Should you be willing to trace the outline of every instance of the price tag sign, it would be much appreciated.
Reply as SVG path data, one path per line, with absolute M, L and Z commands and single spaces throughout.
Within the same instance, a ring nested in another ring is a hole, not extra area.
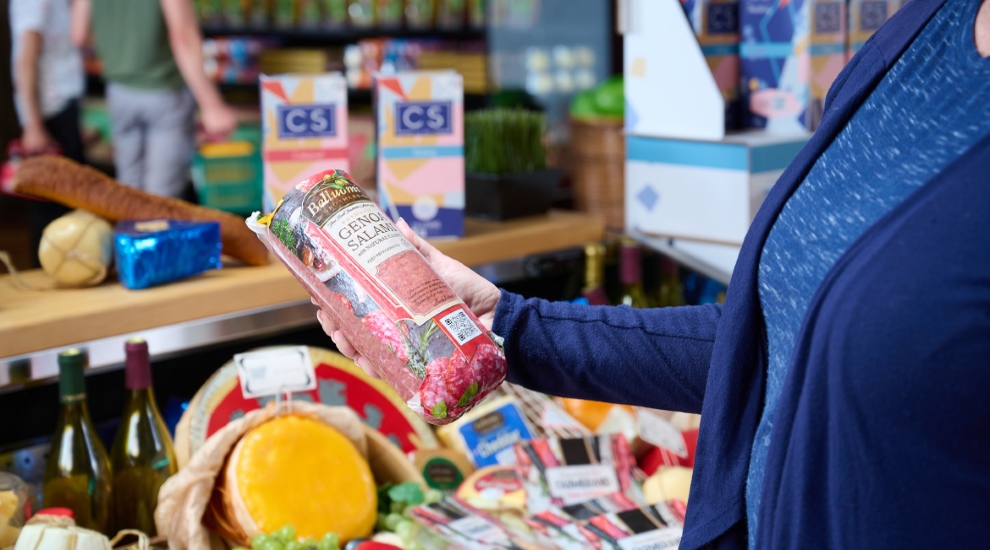
M 673 424 L 655 413 L 641 408 L 636 408 L 639 424 L 639 437 L 646 442 L 669 451 L 683 458 L 687 458 L 689 455 L 686 443 L 682 434 Z
M 268 349 L 235 355 L 234 359 L 237 369 L 243 396 L 247 399 L 270 396 L 286 392 L 298 392 L 315 390 L 317 386 L 317 380 L 307 346 Z

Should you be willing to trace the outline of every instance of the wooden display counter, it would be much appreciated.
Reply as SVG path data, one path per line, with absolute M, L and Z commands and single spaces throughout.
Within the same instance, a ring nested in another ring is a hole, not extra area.
M 132 291 L 116 283 L 107 283 L 93 288 L 50 291 L 30 291 L 19 289 L 8 275 L 0 278 L 0 367 L 8 359 L 127 334 L 209 318 L 232 318 L 242 312 L 272 309 L 286 304 L 307 305 L 309 295 L 282 264 L 274 261 L 266 267 L 227 267 L 189 279 L 149 289 Z M 433 242 L 438 249 L 470 266 L 478 266 L 580 245 L 604 237 L 603 220 L 586 214 L 558 211 L 545 215 L 504 222 L 490 222 L 466 219 L 466 238 Z M 42 272 L 32 271 L 21 275 L 28 283 L 40 284 L 47 279 Z M 207 329 L 196 329 L 197 335 Z

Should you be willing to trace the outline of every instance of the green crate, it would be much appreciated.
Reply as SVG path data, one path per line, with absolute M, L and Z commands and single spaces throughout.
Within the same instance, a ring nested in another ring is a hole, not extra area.
M 254 146 L 254 152 L 246 155 L 205 157 L 197 151 L 192 164 L 192 178 L 201 205 L 238 214 L 248 214 L 262 209 L 263 182 L 263 166 L 259 147 Z

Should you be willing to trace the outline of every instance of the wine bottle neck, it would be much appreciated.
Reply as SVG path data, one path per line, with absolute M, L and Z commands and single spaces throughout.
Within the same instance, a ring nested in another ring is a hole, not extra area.
M 145 390 L 150 388 L 151 384 L 151 371 L 148 357 L 146 349 L 144 353 L 136 352 L 132 352 L 129 350 L 127 356 L 125 366 L 125 387 L 129 390 Z
M 67 402 L 63 400 L 60 405 L 62 421 L 66 425 L 71 424 L 75 424 L 80 421 L 88 421 L 89 417 L 88 412 L 88 408 L 84 395 L 81 400 Z
M 623 285 L 634 285 L 640 283 L 641 279 L 641 259 L 640 252 L 637 248 L 633 247 L 624 246 L 621 251 L 620 277 Z

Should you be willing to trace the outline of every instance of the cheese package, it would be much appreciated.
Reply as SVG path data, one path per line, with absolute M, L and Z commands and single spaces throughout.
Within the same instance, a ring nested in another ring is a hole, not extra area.
M 506 508 L 524 511 L 526 506 L 525 490 L 515 466 L 489 466 L 476 471 L 461 483 L 456 492 L 458 498 L 477 508 L 487 510 L 497 510 Z
M 136 221 L 119 221 L 114 228 L 114 252 L 119 281 L 124 286 L 131 289 L 141 289 L 185 278 L 222 267 L 220 224 L 214 221 L 202 222 L 175 220 L 156 220 Z
M 583 537 L 585 546 L 607 550 L 673 550 L 679 547 L 682 532 L 685 510 L 683 504 L 676 502 L 671 502 L 614 513 L 600 515 L 578 523 L 566 526 L 561 530 L 573 537 Z
M 517 469 L 525 487 L 528 510 L 532 513 L 539 513 L 553 506 L 559 507 L 576 504 L 614 493 L 620 493 L 637 504 L 644 502 L 641 490 L 635 482 L 635 463 L 627 439 L 620 434 L 571 439 L 538 439 L 516 443 Z
M 346 80 L 340 72 L 314 75 L 304 74 L 261 75 L 260 82 L 263 140 L 264 182 L 263 209 L 270 212 L 282 197 L 300 181 L 311 174 L 330 166 L 349 171 L 348 150 L 348 109 Z
M 374 84 L 377 137 L 377 187 L 379 204 L 393 220 L 403 217 L 416 233 L 425 237 L 460 237 L 464 235 L 465 173 L 463 149 L 463 84 L 461 75 L 452 71 L 406 72 L 391 76 L 376 75 Z
M 417 470 L 421 473 L 428 486 L 441 491 L 449 492 L 457 490 L 463 483 L 466 477 L 472 474 L 474 470 L 461 452 L 453 449 L 440 448 L 420 449 L 410 453 L 410 457 Z
M 516 442 L 532 439 L 533 433 L 518 404 L 514 398 L 506 396 L 484 402 L 475 409 L 461 417 L 458 421 L 437 430 L 439 439 L 447 446 L 463 450 L 476 468 L 495 465 L 515 465 L 515 455 L 514 446 Z
M 641 505 L 630 500 L 620 493 L 614 493 L 607 496 L 597 498 L 577 504 L 559 507 L 553 506 L 541 512 L 529 516 L 524 519 L 526 523 L 540 539 L 549 545 L 557 547 L 563 550 L 580 550 L 587 547 L 587 542 L 577 529 L 577 523 L 602 515 L 623 512 L 639 508 Z
M 441 502 L 417 507 L 407 512 L 419 525 L 437 535 L 445 542 L 441 547 L 436 543 L 423 545 L 429 548 L 444 548 L 448 550 L 458 549 L 519 548 L 531 547 L 533 543 L 532 535 L 509 528 L 490 515 L 455 497 L 447 496 Z

